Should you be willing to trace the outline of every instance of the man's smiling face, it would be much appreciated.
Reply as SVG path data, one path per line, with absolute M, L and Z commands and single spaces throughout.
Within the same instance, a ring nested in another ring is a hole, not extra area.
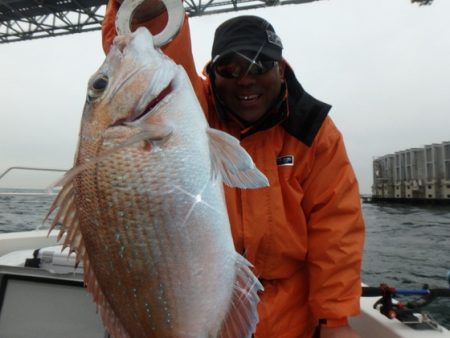
M 272 60 L 262 59 L 258 59 L 254 60 L 249 56 L 239 53 L 235 53 L 228 57 L 213 68 L 215 72 L 215 84 L 216 94 L 225 106 L 247 123 L 254 123 L 267 113 L 274 105 L 280 93 L 284 74 L 284 62 L 276 62 Z

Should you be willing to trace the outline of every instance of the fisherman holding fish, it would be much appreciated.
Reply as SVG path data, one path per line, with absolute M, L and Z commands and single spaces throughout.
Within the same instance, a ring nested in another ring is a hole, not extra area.
M 244 189 L 225 187 L 225 194 L 235 249 L 253 265 L 254 272 L 264 287 L 258 307 L 259 320 L 254 338 L 354 338 L 359 337 L 349 326 L 347 317 L 359 314 L 360 277 L 364 235 L 364 228 L 357 181 L 346 153 L 342 136 L 328 115 L 331 106 L 312 97 L 300 85 L 293 70 L 282 56 L 282 42 L 269 22 L 256 16 L 238 16 L 223 23 L 216 30 L 210 61 L 203 70 L 203 77 L 197 76 L 191 50 L 189 23 L 187 16 L 176 38 L 162 48 L 163 52 L 186 70 L 211 128 L 219 129 L 237 138 L 251 156 L 256 166 L 269 180 L 270 188 Z M 132 27 L 144 26 L 154 33 L 161 31 L 168 21 L 165 6 L 158 0 L 148 0 L 135 11 Z M 108 52 L 116 33 L 114 23 L 121 1 L 109 0 L 103 27 L 103 48 Z

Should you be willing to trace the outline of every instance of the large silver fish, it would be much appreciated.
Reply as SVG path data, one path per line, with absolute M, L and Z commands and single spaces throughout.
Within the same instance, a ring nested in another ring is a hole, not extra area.
M 86 287 L 92 293 L 106 327 L 113 337 L 171 338 L 250 337 L 257 323 L 256 307 L 259 300 L 257 292 L 263 288 L 250 269 L 250 264 L 234 250 L 221 182 L 246 189 L 268 186 L 267 178 L 256 169 L 251 159 L 236 139 L 225 133 L 209 128 L 185 71 L 152 45 L 152 35 L 143 27 L 132 34 L 117 37 L 103 65 L 90 79 L 86 103 L 82 118 L 78 150 L 74 167 L 63 180 L 63 187 L 50 212 L 59 208 L 52 227 L 58 222 L 63 223 L 59 236 L 65 236 L 65 244 L 77 253 L 77 260 L 83 262 Z

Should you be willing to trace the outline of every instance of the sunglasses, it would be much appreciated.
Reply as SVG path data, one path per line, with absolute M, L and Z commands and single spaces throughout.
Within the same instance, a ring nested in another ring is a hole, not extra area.
M 225 78 L 232 79 L 236 79 L 246 75 L 259 75 L 264 74 L 271 70 L 278 62 L 274 60 L 264 59 L 261 58 L 257 59 L 252 59 L 240 53 L 234 54 L 242 57 L 240 58 L 234 57 L 221 60 L 217 61 L 217 64 L 213 65 L 213 70 L 219 75 Z

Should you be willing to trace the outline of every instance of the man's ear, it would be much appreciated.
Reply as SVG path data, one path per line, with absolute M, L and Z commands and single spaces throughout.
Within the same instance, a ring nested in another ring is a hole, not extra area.
M 286 64 L 287 63 L 283 60 L 282 60 L 278 62 L 278 68 L 279 74 L 282 79 L 284 79 L 284 75 Z

